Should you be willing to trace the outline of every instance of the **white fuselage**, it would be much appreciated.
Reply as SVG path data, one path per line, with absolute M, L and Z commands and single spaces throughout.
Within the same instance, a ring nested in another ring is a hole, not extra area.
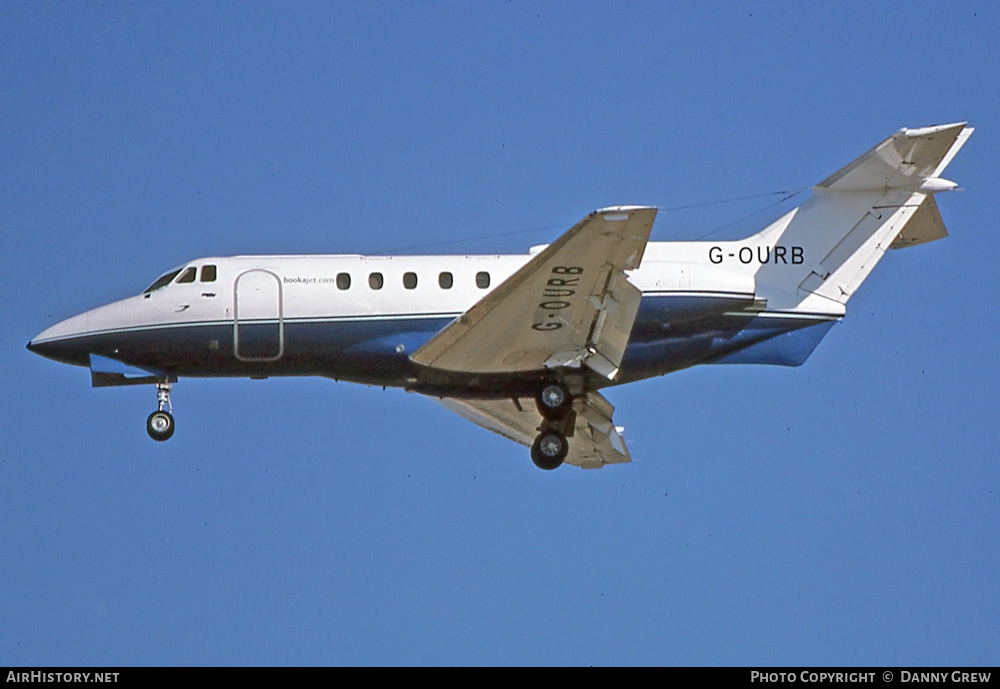
M 31 346 L 50 357 L 88 366 L 87 354 L 95 354 L 169 376 L 321 375 L 383 385 L 459 389 L 466 383 L 456 379 L 421 380 L 407 356 L 524 265 L 533 255 L 373 256 L 348 255 L 210 257 L 192 261 L 171 272 L 175 277 L 159 287 L 67 319 L 38 334 Z M 752 316 L 780 318 L 761 333 L 769 335 L 841 317 L 843 306 L 822 298 L 791 305 L 787 296 L 761 295 L 753 273 L 763 265 L 756 254 L 741 262 L 751 250 L 738 242 L 650 243 L 640 268 L 629 273 L 629 279 L 644 295 L 631 346 L 643 356 L 632 358 L 619 382 L 654 375 L 719 357 L 762 339 L 756 335 L 742 342 L 738 339 L 686 351 L 669 330 L 703 321 L 714 339 L 720 331 L 734 335 L 744 329 Z M 793 307 L 762 313 L 764 298 Z M 728 260 L 724 267 L 717 264 L 719 254 Z

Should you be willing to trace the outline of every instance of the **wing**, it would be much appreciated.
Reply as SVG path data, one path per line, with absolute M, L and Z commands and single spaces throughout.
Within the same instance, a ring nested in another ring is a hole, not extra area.
M 621 429 L 613 425 L 612 418 L 614 408 L 604 397 L 594 391 L 575 400 L 573 409 L 576 413 L 572 432 L 566 434 L 571 438 L 566 463 L 586 468 L 601 468 L 606 464 L 631 462 L 631 458 L 625 444 Z M 440 400 L 444 406 L 480 426 L 525 446 L 531 446 L 544 421 L 532 398 L 523 398 L 492 400 L 461 400 L 453 398 L 445 398 Z
M 564 366 L 574 368 L 587 366 L 612 380 L 617 374 L 640 302 L 641 292 L 628 281 L 624 271 L 639 267 L 657 210 L 649 207 L 612 207 L 594 212 L 560 237 L 414 353 L 410 358 L 421 365 L 453 371 L 476 373 L 512 373 Z

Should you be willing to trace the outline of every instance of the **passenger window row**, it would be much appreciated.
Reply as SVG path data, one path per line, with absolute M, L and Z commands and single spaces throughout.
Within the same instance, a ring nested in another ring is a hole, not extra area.
M 381 272 L 371 272 L 368 277 L 368 285 L 371 290 L 381 290 L 386 282 Z M 438 277 L 439 288 L 447 290 L 452 288 L 454 284 L 454 278 L 451 272 L 441 272 Z M 402 281 L 404 288 L 411 290 L 416 288 L 418 283 L 417 273 L 407 272 L 402 275 Z M 476 274 L 475 281 L 478 288 L 485 289 L 491 285 L 490 273 L 481 271 Z M 348 290 L 351 286 L 351 275 L 347 273 L 339 273 L 336 278 L 336 285 L 341 290 Z
M 191 266 L 163 276 L 146 290 L 147 294 L 173 281 L 179 284 L 196 282 L 198 267 Z M 214 282 L 217 278 L 217 266 L 210 264 L 201 266 L 200 282 Z M 368 275 L 368 285 L 371 290 L 381 290 L 385 283 L 382 273 L 373 272 Z M 441 289 L 450 290 L 454 285 L 453 273 L 445 271 L 438 274 L 438 284 Z M 402 283 L 405 289 L 411 290 L 416 289 L 418 282 L 417 274 L 413 272 L 405 272 L 402 277 Z M 487 289 L 491 283 L 490 273 L 484 271 L 478 271 L 475 277 L 476 286 L 481 289 Z M 352 283 L 351 275 L 347 273 L 339 273 L 336 277 L 336 284 L 339 290 L 349 290 Z

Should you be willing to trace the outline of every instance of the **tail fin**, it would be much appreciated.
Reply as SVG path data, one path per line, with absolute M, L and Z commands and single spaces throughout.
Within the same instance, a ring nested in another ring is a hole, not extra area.
M 814 187 L 812 198 L 746 241 L 762 246 L 794 247 L 800 264 L 793 267 L 772 262 L 761 264 L 756 273 L 759 294 L 772 291 L 787 297 L 794 293 L 796 303 L 814 294 L 845 305 L 888 248 L 902 248 L 935 240 L 948 235 L 934 199 L 934 193 L 955 189 L 957 185 L 939 176 L 974 131 L 965 122 L 917 129 L 903 129 Z

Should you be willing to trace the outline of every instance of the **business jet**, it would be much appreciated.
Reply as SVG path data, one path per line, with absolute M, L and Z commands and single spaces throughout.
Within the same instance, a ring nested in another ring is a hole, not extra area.
M 591 469 L 630 461 L 630 454 L 602 389 L 702 364 L 801 365 L 846 310 L 846 304 L 886 251 L 935 241 L 947 235 L 934 195 L 958 186 L 940 175 L 974 130 L 963 123 L 901 130 L 814 187 L 811 198 L 759 232 L 739 241 L 649 242 L 657 208 L 618 205 L 594 211 L 553 242 L 522 255 L 364 256 L 360 255 L 208 257 L 190 261 L 161 275 L 143 293 L 77 315 L 47 328 L 28 343 L 28 350 L 60 362 L 89 367 L 93 386 L 148 384 L 156 386 L 157 408 L 147 419 L 147 432 L 153 440 L 166 441 L 176 430 L 169 393 L 180 377 L 320 376 L 372 385 L 400 387 L 435 398 L 468 420 L 528 447 L 534 464 L 549 471 L 565 463 Z

